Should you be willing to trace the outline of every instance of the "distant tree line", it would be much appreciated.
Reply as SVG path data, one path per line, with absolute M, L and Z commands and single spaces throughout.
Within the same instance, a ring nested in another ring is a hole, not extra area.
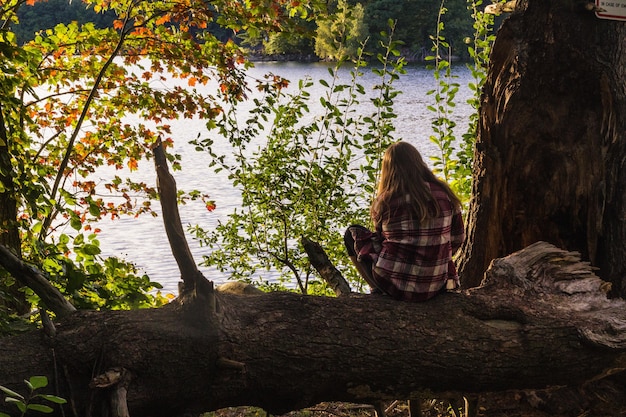
M 116 16 L 113 12 L 101 13 L 96 13 L 84 3 L 80 0 L 49 0 L 44 2 L 38 2 L 31 6 L 26 5 L 21 6 L 18 10 L 18 15 L 20 23 L 12 28 L 16 35 L 19 43 L 23 44 L 33 39 L 39 31 L 53 28 L 59 24 L 68 24 L 75 21 L 81 24 L 92 22 L 98 28 L 111 27 Z
M 282 56 L 304 56 L 332 60 L 345 56 L 352 57 L 362 42 L 366 41 L 366 51 L 376 53 L 382 32 L 387 32 L 389 18 L 397 22 L 394 38 L 403 44 L 402 52 L 410 59 L 420 60 L 430 51 L 432 44 L 431 36 L 435 33 L 439 16 L 445 27 L 444 35 L 450 46 L 449 53 L 461 59 L 467 58 L 467 51 L 463 40 L 473 34 L 473 20 L 468 7 L 472 0 L 417 0 L 332 0 L 328 3 L 329 15 L 312 20 L 296 17 L 298 30 L 290 30 L 283 33 L 236 33 L 212 23 L 208 28 L 219 40 L 231 39 L 249 48 L 258 55 Z M 117 16 L 113 13 L 97 13 L 80 0 L 49 0 L 20 8 L 19 12 L 20 24 L 13 28 L 21 44 L 33 39 L 38 31 L 49 29 L 61 23 L 67 24 L 73 21 L 80 23 L 92 22 L 97 27 L 110 27 Z M 446 13 L 440 15 L 443 4 Z

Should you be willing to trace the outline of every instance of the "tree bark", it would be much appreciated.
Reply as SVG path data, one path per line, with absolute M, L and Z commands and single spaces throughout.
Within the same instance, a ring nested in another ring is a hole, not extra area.
M 531 389 L 565 385 L 574 386 L 623 370 L 626 365 L 626 302 L 606 299 L 606 285 L 575 255 L 541 242 L 511 256 L 494 261 L 481 287 L 460 293 L 443 294 L 426 303 L 403 303 L 384 296 L 354 295 L 338 298 L 306 296 L 289 293 L 274 293 L 258 296 L 242 296 L 218 293 L 216 307 L 188 294 L 161 309 L 129 311 L 78 311 L 58 323 L 52 339 L 36 332 L 0 339 L 0 382 L 17 391 L 23 388 L 22 379 L 34 375 L 44 375 L 56 382 L 53 392 L 70 400 L 79 416 L 102 416 L 102 403 L 110 403 L 102 389 L 90 388 L 93 378 L 112 369 L 124 369 L 131 375 L 126 394 L 129 415 L 172 416 L 214 410 L 229 406 L 255 405 L 275 414 L 328 401 L 370 402 L 383 399 L 414 398 L 425 389 L 434 392 L 488 392 L 512 389 Z
M 9 145 L 9 139 L 5 122 L 4 113 L 5 109 L 0 105 L 0 245 L 4 246 L 8 248 L 19 256 L 21 256 L 21 243 L 19 234 L 19 230 L 17 226 L 18 206 L 15 187 L 13 180 L 15 175 L 12 158 Z M 0 307 L 5 307 L 9 310 L 21 315 L 28 313 L 30 305 L 26 301 L 24 293 L 20 291 L 20 286 L 8 279 L 9 278 L 4 272 L 0 270 L 0 293 L 5 292 L 4 296 L 0 298 Z
M 622 22 L 599 19 L 580 2 L 569 0 L 518 0 L 515 12 L 502 24 L 492 51 L 488 75 L 482 94 L 474 167 L 474 189 L 468 217 L 468 236 L 459 267 L 465 289 L 477 285 L 491 260 L 521 249 L 540 239 L 579 253 L 599 268 L 598 275 L 614 284 L 615 294 L 626 296 L 626 224 L 623 220 L 626 210 L 624 161 L 626 157 L 626 91 L 623 86 L 626 75 L 626 25 Z
M 190 293 L 205 294 L 209 303 L 214 304 L 212 282 L 206 280 L 197 267 L 187 242 L 180 218 L 178 207 L 177 187 L 175 180 L 169 171 L 165 151 L 160 139 L 153 148 L 155 166 L 165 229 L 172 252 L 181 273 L 182 285 L 180 289 L 182 294 Z

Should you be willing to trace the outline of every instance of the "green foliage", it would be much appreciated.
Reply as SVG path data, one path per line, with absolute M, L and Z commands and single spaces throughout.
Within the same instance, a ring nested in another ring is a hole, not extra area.
M 315 21 L 322 23 L 325 19 L 325 5 L 320 2 L 293 2 L 283 6 L 279 0 L 273 5 L 258 4 L 258 16 L 265 12 L 268 20 L 280 13 L 290 18 L 283 23 L 279 31 L 268 31 L 253 22 L 245 25 L 235 25 L 229 17 L 217 17 L 214 21 L 210 21 L 206 29 L 192 31 L 195 35 L 207 31 L 222 42 L 226 42 L 235 36 L 232 28 L 236 30 L 236 39 L 243 39 L 244 44 L 254 46 L 263 45 L 265 54 L 275 55 L 299 53 L 306 54 L 314 54 L 311 35 L 314 31 Z M 403 54 L 421 56 L 422 51 L 428 50 L 432 24 L 437 18 L 439 0 L 406 1 L 386 0 L 373 0 L 361 1 L 347 0 L 349 6 L 357 6 L 363 8 L 365 37 L 371 40 L 368 44 L 369 52 L 376 53 L 380 52 L 379 43 L 382 39 L 379 34 L 386 30 L 387 21 L 391 19 L 397 22 L 395 39 L 404 42 Z M 80 1 L 56 0 L 48 0 L 19 8 L 20 25 L 13 24 L 12 28 L 17 35 L 19 44 L 33 39 L 36 32 L 52 28 L 61 23 L 67 25 L 74 21 L 82 25 L 90 21 L 98 28 L 112 27 L 115 16 L 111 9 L 96 14 L 94 8 Z M 467 13 L 465 0 L 447 0 L 448 15 L 446 35 L 451 45 L 452 53 L 464 60 L 470 58 L 464 45 L 463 40 L 472 34 L 472 22 Z M 235 10 L 241 6 L 233 7 L 227 3 L 229 10 Z M 215 10 L 216 17 L 221 15 Z M 222 2 L 213 2 L 218 6 Z M 328 2 L 331 6 L 337 2 Z M 219 10 L 227 10 L 224 6 Z
M 106 13 L 97 13 L 81 1 L 55 0 L 49 0 L 30 5 L 26 5 L 18 10 L 19 23 L 12 26 L 17 38 L 19 45 L 23 44 L 34 39 L 37 32 L 48 29 L 51 29 L 61 23 L 67 25 L 74 21 L 82 25 L 91 22 L 98 28 L 112 27 L 115 18 L 115 14 L 110 12 Z
M 295 54 L 302 55 L 313 54 L 314 52 L 313 42 L 310 36 L 303 34 L 294 34 L 281 32 L 279 33 L 273 33 L 268 36 L 267 40 L 263 42 L 264 48 L 264 54 L 269 55 Z
M 350 82 L 342 84 L 340 76 L 343 72 L 341 64 L 329 69 L 330 80 L 319 80 L 326 91 L 313 115 L 309 91 L 313 84 L 311 79 L 300 80 L 295 92 L 286 92 L 286 80 L 271 75 L 258 82 L 257 89 L 265 94 L 262 99 L 254 99 L 254 107 L 245 118 L 232 108 L 217 124 L 208 126 L 225 136 L 231 145 L 233 158 L 215 152 L 211 138 L 193 141 L 198 149 L 208 151 L 217 172 L 225 170 L 233 184 L 241 190 L 242 200 L 241 208 L 233 211 L 228 219 L 211 232 L 198 227 L 193 228 L 194 235 L 213 250 L 204 262 L 230 274 L 231 278 L 249 281 L 264 281 L 260 271 L 272 269 L 281 273 L 280 281 L 291 283 L 302 293 L 329 294 L 325 284 L 315 278 L 314 271 L 298 242 L 302 236 L 322 243 L 334 265 L 345 268 L 347 261 L 342 237 L 344 228 L 353 223 L 368 223 L 368 207 L 371 200 L 377 173 L 376 166 L 385 148 L 393 141 L 393 102 L 398 93 L 392 84 L 405 69 L 394 42 L 389 42 L 386 53 L 379 56 L 381 67 L 373 68 L 381 81 L 375 88 L 376 95 L 370 99 L 375 111 L 364 116 L 356 107 L 367 98 L 365 89 L 359 82 L 365 63 L 359 58 L 350 72 Z M 362 284 L 353 272 L 349 277 L 358 289 Z
M 52 243 L 40 246 L 40 251 L 37 257 L 31 255 L 31 259 L 39 259 L 42 270 L 46 275 L 77 308 L 92 309 L 109 309 L 114 310 L 152 307 L 165 304 L 168 300 L 158 290 L 155 294 L 151 293 L 162 288 L 159 283 L 151 281 L 147 275 L 138 275 L 135 266 L 131 263 L 116 257 L 102 258 L 99 241 L 96 233 L 85 234 L 79 232 L 73 237 L 62 233 Z M 34 294 L 31 299 L 35 304 L 38 300 Z M 72 258 L 66 255 L 73 252 Z
M 364 22 L 364 11 L 362 5 L 349 6 L 345 0 L 339 0 L 336 12 L 330 15 L 326 18 L 317 20 L 317 33 L 315 39 L 315 53 L 322 59 L 332 61 L 343 61 L 357 58 L 360 45 L 365 41 L 367 34 Z
M 469 124 L 466 132 L 458 139 L 455 132 L 456 124 L 452 117 L 456 105 L 455 98 L 459 88 L 452 70 L 452 57 L 450 45 L 444 35 L 444 17 L 448 10 L 445 6 L 445 0 L 441 0 L 436 34 L 432 36 L 433 43 L 432 50 L 433 54 L 426 59 L 432 62 L 431 66 L 437 86 L 428 93 L 433 96 L 435 104 L 428 107 L 436 116 L 432 124 L 434 134 L 429 138 L 437 147 L 440 154 L 431 156 L 434 166 L 434 171 L 442 176 L 451 186 L 464 203 L 468 203 L 471 192 L 471 183 L 474 146 L 476 140 L 478 119 L 478 110 L 481 89 L 485 79 L 490 50 L 495 38 L 493 32 L 494 16 L 482 13 L 479 8 L 482 4 L 482 0 L 466 0 L 474 22 L 474 36 L 465 40 L 472 62 L 467 64 L 472 73 L 474 81 L 468 85 L 474 95 L 467 101 L 475 110 L 470 116 Z
M 32 411 L 44 413 L 51 413 L 55 410 L 49 404 L 64 404 L 68 401 L 55 395 L 36 393 L 35 392 L 48 385 L 48 379 L 44 376 L 32 376 L 27 380 L 23 380 L 28 389 L 28 394 L 24 396 L 4 386 L 0 385 L 0 389 L 5 395 L 4 402 L 8 404 L 13 404 L 19 411 L 21 417 Z M 10 417 L 9 415 L 0 411 L 0 417 Z
M 130 308 L 161 304 L 163 297 L 146 295 L 159 286 L 138 274 L 132 264 L 116 258 L 105 259 L 101 256 L 96 225 L 100 219 L 153 214 L 151 200 L 157 198 L 157 190 L 131 175 L 151 154 L 151 147 L 159 138 L 170 150 L 174 142 L 167 119 L 199 118 L 231 144 L 233 155 L 215 154 L 210 139 L 196 141 L 198 148 L 208 150 L 217 169 L 225 170 L 242 194 L 243 205 L 213 232 L 195 229 L 200 240 L 214 249 L 207 262 L 240 278 L 263 280 L 254 273 L 272 268 L 281 272 L 286 282 L 294 281 L 301 292 L 327 293 L 327 289 L 319 284 L 298 243 L 301 236 L 323 242 L 333 261 L 340 267 L 345 263 L 341 233 L 349 223 L 368 223 L 367 209 L 374 190 L 381 153 L 393 139 L 394 100 L 399 93 L 392 84 L 404 70 L 399 44 L 381 30 L 374 70 L 381 80 L 372 99 L 358 82 L 364 68 L 364 8 L 341 1 L 331 19 L 314 15 L 323 9 L 321 2 L 261 1 L 253 5 L 237 1 L 156 1 L 88 0 L 91 11 L 116 16 L 112 26 L 100 27 L 90 22 L 69 21 L 46 29 L 22 46 L 12 30 L 0 30 L 0 138 L 0 241 L 44 272 L 76 306 L 94 308 Z M 328 80 L 319 81 L 329 92 L 317 103 L 312 103 L 308 92 L 314 81 L 302 79 L 296 91 L 287 92 L 287 82 L 271 75 L 256 86 L 265 96 L 257 100 L 244 126 L 236 109 L 246 99 L 245 58 L 236 44 L 228 39 L 224 43 L 207 29 L 212 24 L 231 32 L 244 30 L 251 38 L 291 27 L 296 22 L 314 17 L 321 23 L 319 36 L 335 43 L 324 50 L 327 57 L 339 59 Z M 449 59 L 454 50 L 443 35 L 443 17 L 448 10 L 442 5 L 434 41 L 436 89 L 432 93 L 436 103 L 433 139 L 440 149 L 436 166 L 462 196 L 467 196 L 476 117 L 461 142 L 454 139 L 451 115 L 458 86 L 454 82 Z M 492 36 L 486 28 L 494 22 L 479 12 L 480 0 L 474 0 L 470 7 L 477 22 L 469 53 L 474 59 L 475 93 L 480 89 Z M 22 0 L 11 0 L 0 5 L 0 17 L 15 26 Z M 0 298 L 8 299 L 7 286 L 16 285 L 13 278 L 0 270 Z M 348 83 L 339 78 L 347 56 L 356 58 Z M 211 203 L 203 192 L 194 190 L 180 195 L 181 202 L 199 198 Z M 175 88 L 156 88 L 166 76 L 181 81 Z M 369 114 L 355 111 L 356 106 L 370 100 L 375 109 Z M 107 168 L 114 173 L 110 178 L 95 182 L 93 174 Z M 218 85 L 215 95 L 199 88 L 213 81 Z M 180 156 L 168 154 L 173 168 L 180 169 Z M 36 295 L 26 292 L 33 304 L 38 302 Z
M 487 70 L 492 46 L 495 41 L 494 15 L 483 13 L 481 9 L 483 5 L 483 0 L 467 0 L 468 8 L 471 12 L 474 23 L 474 38 L 467 38 L 468 52 L 472 60 L 466 64 L 471 72 L 474 81 L 468 85 L 473 94 L 468 102 L 474 110 L 470 116 L 467 130 L 462 137 L 457 154 L 460 178 L 471 176 L 473 162 L 474 144 L 476 139 L 479 119 L 478 111 L 480 104 L 480 96 L 487 74 Z M 471 181 L 467 180 L 459 187 L 461 195 L 469 196 L 471 192 Z M 507 0 L 499 0 L 501 4 Z
M 222 102 L 198 88 L 214 80 L 221 95 L 234 102 L 243 96 L 241 72 L 245 65 L 243 53 L 233 41 L 221 42 L 206 29 L 211 24 L 219 24 L 231 31 L 243 29 L 269 31 L 287 26 L 292 16 L 304 17 L 319 6 L 316 1 L 300 5 L 283 0 L 261 1 L 253 5 L 229 0 L 218 0 L 213 2 L 178 0 L 169 1 L 85 0 L 92 13 L 114 15 L 113 24 L 99 29 L 93 22 L 70 21 L 44 28 L 30 41 L 21 46 L 12 30 L 0 30 L 0 176 L 0 242 L 42 271 L 79 307 L 98 308 L 131 308 L 162 304 L 163 296 L 148 293 L 160 287 L 145 276 L 139 276 L 131 263 L 115 258 L 106 259 L 101 256 L 96 225 L 101 219 L 153 214 L 151 201 L 158 197 L 156 188 L 133 178 L 133 172 L 151 156 L 151 147 L 159 138 L 169 149 L 174 143 L 167 120 L 185 118 L 212 119 L 221 112 Z M 12 0 L 0 4 L 0 17 L 14 26 L 19 24 L 19 10 L 39 1 Z M 8 297 L 7 289 L 17 284 L 5 271 L 0 271 L 0 297 Z M 180 202 L 200 198 L 211 204 L 204 192 L 193 190 L 180 195 Z M 162 88 L 161 81 L 167 77 L 180 81 L 176 87 Z M 180 156 L 170 153 L 169 160 L 175 170 L 180 168 Z M 38 298 L 26 289 L 30 301 L 37 304 Z M 100 180 L 103 170 L 114 173 Z
M 296 54 L 300 56 L 314 55 L 314 31 L 316 26 L 314 20 L 294 18 L 291 20 L 297 20 L 296 29 L 292 31 L 282 31 L 269 33 L 263 41 L 264 53 L 267 55 Z
M 435 104 L 428 107 L 436 116 L 432 124 L 434 134 L 430 136 L 431 142 L 435 144 L 439 151 L 439 155 L 431 156 L 434 167 L 434 172 L 440 175 L 458 193 L 460 188 L 458 182 L 463 182 L 465 178 L 457 176 L 457 160 L 452 158 L 455 143 L 454 129 L 456 125 L 451 116 L 456 105 L 455 97 L 460 85 L 454 81 L 455 77 L 452 73 L 452 61 L 450 44 L 446 40 L 444 34 L 444 23 L 443 18 L 447 11 L 444 0 L 442 0 L 438 17 L 436 34 L 432 36 L 433 43 L 432 50 L 434 55 L 428 56 L 427 60 L 433 62 L 429 67 L 433 72 L 436 82 L 436 87 L 427 93 L 434 97 Z

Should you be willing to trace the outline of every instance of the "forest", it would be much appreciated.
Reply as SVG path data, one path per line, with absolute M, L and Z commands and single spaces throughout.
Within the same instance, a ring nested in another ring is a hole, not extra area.
M 9 0 L 0 3 L 0 392 L 0 417 L 44 412 L 52 416 L 194 416 L 238 406 L 253 406 L 275 416 L 329 402 L 371 405 L 366 413 L 385 413 L 383 405 L 410 401 L 402 415 L 433 411 L 432 403 L 446 404 L 440 415 L 458 414 L 455 404 L 466 402 L 465 415 L 553 417 L 623 415 L 626 411 L 626 210 L 624 161 L 626 157 L 626 26 L 617 19 L 599 18 L 597 5 L 576 0 L 522 0 L 484 5 L 481 0 L 467 1 L 461 9 L 470 15 L 471 30 L 463 39 L 472 76 L 472 113 L 465 133 L 456 137 L 451 113 L 458 88 L 451 70 L 450 49 L 457 46 L 453 8 L 445 2 L 431 5 L 428 34 L 410 40 L 400 20 L 420 21 L 418 10 L 391 20 L 357 3 L 286 0 L 84 0 L 95 13 L 113 17 L 112 23 L 74 20 L 45 29 L 28 41 L 17 36 L 24 10 L 49 1 Z M 402 302 L 368 293 L 346 258 L 341 233 L 346 224 L 370 222 L 366 201 L 374 198 L 383 150 L 395 140 L 397 84 L 407 65 L 405 47 L 428 49 L 436 87 L 426 95 L 432 100 L 432 140 L 440 151 L 433 168 L 462 198 L 467 235 L 456 261 L 463 287 L 423 303 Z M 99 236 L 102 219 L 131 219 L 148 215 L 160 216 L 180 274 L 179 293 L 170 300 L 127 259 L 101 256 Z M 207 189 L 178 189 L 175 177 L 185 170 L 170 121 L 201 119 L 207 129 L 190 142 L 216 172 L 226 172 L 229 186 L 238 187 L 243 200 L 227 220 L 212 228 L 181 224 L 178 206 L 194 201 L 210 212 L 219 204 Z M 287 39 L 290 33 L 310 35 L 329 61 L 329 80 L 287 80 L 273 74 L 251 80 L 246 74 L 253 42 Z M 224 291 L 198 269 L 200 263 L 227 272 L 242 284 L 243 294 Z M 276 269 L 293 284 L 291 290 L 270 285 L 250 288 L 254 269 Z M 371 19 L 381 23 L 375 50 L 367 50 L 361 41 L 360 20 L 373 32 Z M 309 90 L 316 81 L 327 90 L 312 118 Z M 187 236 L 212 250 L 205 259 L 193 259 Z M 378 78 L 371 98 L 358 79 L 368 70 Z M 152 166 L 155 180 L 148 183 L 135 175 L 138 165 Z M 93 174 L 104 166 L 116 174 L 105 182 Z M 241 37 L 241 43 L 210 29 L 213 24 Z M 354 110 L 361 100 L 373 105 L 368 114 Z M 335 76 L 347 64 L 351 79 Z M 493 8 L 503 20 L 497 31 Z M 178 81 L 163 88 L 165 77 Z M 393 2 L 408 7 L 418 2 Z M 263 94 L 250 99 L 252 89 Z
M 387 22 L 391 19 L 398 21 L 395 39 L 403 43 L 403 52 L 412 59 L 422 61 L 426 52 L 430 50 L 432 36 L 436 29 L 437 15 L 440 8 L 440 1 L 407 1 L 371 0 L 360 2 L 351 0 L 346 2 L 342 1 L 328 4 L 332 9 L 341 10 L 347 6 L 351 10 L 358 6 L 360 13 L 351 12 L 351 26 L 359 30 L 357 38 L 361 40 L 370 39 L 367 46 L 370 50 L 379 50 L 380 33 L 387 30 Z M 19 23 L 12 26 L 20 43 L 32 40 L 38 31 L 52 28 L 60 23 L 68 24 L 74 21 L 81 23 L 91 22 L 98 28 L 111 27 L 115 18 L 113 13 L 96 13 L 90 6 L 79 1 L 57 0 L 50 0 L 23 6 L 18 12 Z M 234 32 L 215 23 L 209 23 L 207 30 L 223 42 L 232 39 L 249 47 L 260 54 L 278 57 L 283 56 L 315 56 L 319 59 L 327 56 L 327 51 L 316 49 L 314 36 L 310 32 L 324 22 L 321 18 L 317 21 L 293 16 L 306 29 L 284 33 L 259 33 L 251 36 L 245 32 Z M 451 54 L 466 61 L 469 57 L 464 40 L 473 33 L 473 20 L 465 0 L 451 0 L 445 2 L 446 14 L 446 34 L 452 49 Z

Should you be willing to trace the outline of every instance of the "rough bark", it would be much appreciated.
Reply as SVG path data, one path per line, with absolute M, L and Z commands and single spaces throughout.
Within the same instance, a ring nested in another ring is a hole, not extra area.
M 117 312 L 79 311 L 58 323 L 52 339 L 36 332 L 0 339 L 0 382 L 18 391 L 25 377 L 42 373 L 57 382 L 54 392 L 71 400 L 79 416 L 102 416 L 101 402 L 109 403 L 101 389 L 89 387 L 94 377 L 112 369 L 123 369 L 131 373 L 126 395 L 130 415 L 170 416 L 207 411 L 235 405 L 257 405 L 275 414 L 331 400 L 367 402 L 379 399 L 414 398 L 421 390 L 483 392 L 568 385 L 572 387 L 626 368 L 626 302 L 606 299 L 606 284 L 593 274 L 588 264 L 580 263 L 577 256 L 541 242 L 507 258 L 494 261 L 482 286 L 463 293 L 444 294 L 426 303 L 402 303 L 383 296 L 354 295 L 338 298 L 304 296 L 291 293 L 275 293 L 259 296 L 218 295 L 215 308 L 198 296 L 189 294 L 161 309 Z
M 622 221 L 626 208 L 624 162 L 626 158 L 626 55 L 626 25 L 622 22 L 599 19 L 580 2 L 572 0 L 517 0 L 516 11 L 502 24 L 492 51 L 488 75 L 482 94 L 474 167 L 474 189 L 468 217 L 468 239 L 463 251 L 460 273 L 466 288 L 477 285 L 490 261 L 541 240 L 575 251 L 600 268 L 598 275 L 613 283 L 616 294 L 626 295 L 626 222 Z

